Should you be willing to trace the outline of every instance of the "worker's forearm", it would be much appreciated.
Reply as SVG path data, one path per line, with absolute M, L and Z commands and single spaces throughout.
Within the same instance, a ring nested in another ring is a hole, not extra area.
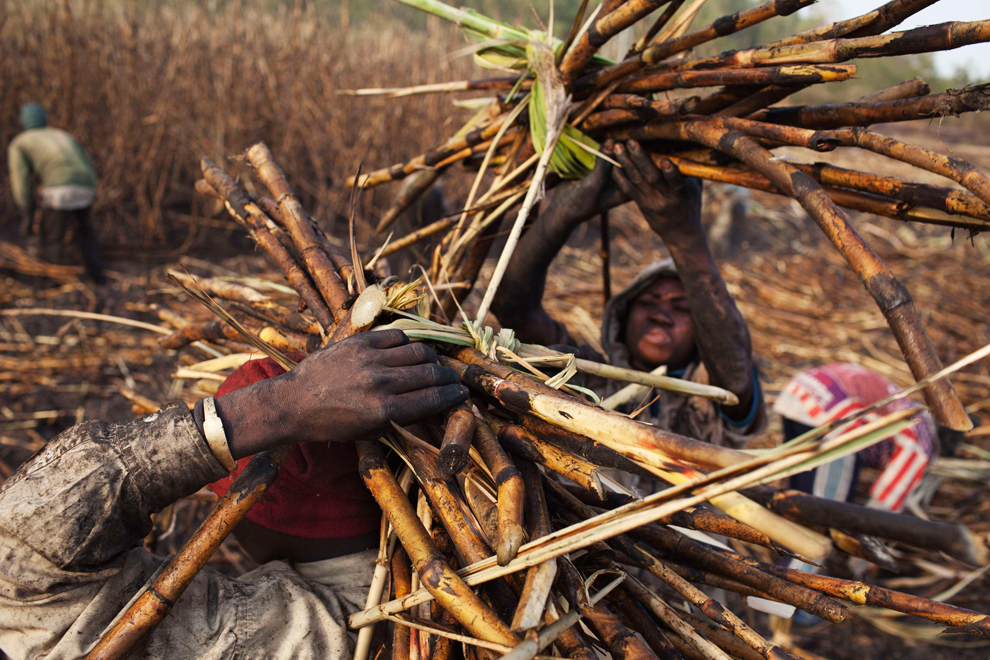
M 518 338 L 525 342 L 546 344 L 556 342 L 556 325 L 542 307 L 542 303 L 548 270 L 553 260 L 583 218 L 575 216 L 574 212 L 565 205 L 550 203 L 540 215 L 534 224 L 521 240 L 512 256 L 508 269 L 491 308 L 502 326 L 514 329 Z
M 704 235 L 699 226 L 697 231 L 687 230 L 669 234 L 664 237 L 688 297 L 698 347 L 713 384 L 730 390 L 740 398 L 740 411 L 748 411 L 752 402 L 753 388 L 751 341 L 746 323 L 728 291 L 711 254 Z M 731 417 L 734 411 L 727 410 Z
M 14 545 L 44 557 L 44 562 L 25 554 L 21 577 L 29 581 L 33 561 L 41 571 L 52 571 L 51 565 L 70 571 L 64 578 L 65 586 L 88 579 L 72 572 L 89 573 L 108 569 L 117 557 L 150 531 L 150 514 L 227 474 L 211 453 L 184 404 L 171 404 L 158 412 L 128 423 L 112 425 L 94 421 L 74 426 L 60 435 L 9 479 L 0 492 L 0 541 L 6 546 Z

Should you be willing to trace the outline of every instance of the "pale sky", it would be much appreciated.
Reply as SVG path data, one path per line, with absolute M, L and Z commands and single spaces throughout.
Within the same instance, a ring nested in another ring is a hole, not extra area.
M 990 0 L 942 0 L 916 14 L 895 29 L 900 30 L 926 25 L 954 21 L 970 21 L 990 19 Z M 935 53 L 935 63 L 941 75 L 951 75 L 958 67 L 966 67 L 973 78 L 981 77 L 986 80 L 990 80 L 990 42 L 961 47 L 948 52 Z M 863 14 L 883 4 L 885 0 L 820 0 L 816 6 L 827 13 L 835 20 L 844 19 Z

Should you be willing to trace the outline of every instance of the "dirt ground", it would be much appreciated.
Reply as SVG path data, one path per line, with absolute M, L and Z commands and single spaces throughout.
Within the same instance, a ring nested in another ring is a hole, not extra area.
M 791 376 L 809 367 L 839 360 L 861 363 L 903 385 L 913 382 L 882 316 L 848 266 L 794 202 L 757 192 L 750 195 L 710 185 L 706 191 L 706 223 L 713 225 L 731 200 L 743 200 L 748 212 L 716 246 L 723 275 L 749 324 L 769 404 Z M 0 479 L 10 476 L 19 464 L 63 429 L 85 419 L 130 420 L 133 405 L 121 392 L 132 391 L 155 402 L 198 399 L 215 384 L 175 376 L 176 370 L 200 359 L 160 349 L 155 331 L 106 321 L 24 313 L 0 317 Z M 850 218 L 912 294 L 941 358 L 947 364 L 990 342 L 990 239 L 852 213 Z M 210 314 L 185 297 L 163 274 L 168 267 L 181 266 L 194 275 L 254 277 L 277 281 L 268 265 L 232 233 L 219 233 L 213 250 L 185 255 L 169 263 L 145 264 L 113 259 L 109 284 L 98 288 L 65 271 L 53 277 L 25 274 L 22 260 L 0 253 L 0 309 L 80 310 L 163 326 L 154 304 L 171 309 L 191 320 L 208 319 Z M 810 653 L 837 660 L 870 657 L 922 659 L 987 657 L 988 649 L 969 638 L 935 637 L 936 629 L 908 618 L 880 619 L 867 612 L 838 627 L 826 624 L 774 633 Z M 546 307 L 576 334 L 595 344 L 603 298 L 598 228 L 592 224 L 578 231 L 550 271 Z M 958 450 L 955 459 L 967 459 L 968 472 L 946 467 L 930 478 L 931 494 L 918 505 L 932 519 L 964 522 L 984 538 L 990 528 L 990 466 L 976 450 Z M 633 209 L 623 207 L 612 213 L 612 292 L 627 284 L 643 266 L 663 255 L 663 246 Z M 962 401 L 980 422 L 965 441 L 990 451 L 990 367 L 982 362 L 967 368 L 954 379 Z M 903 575 L 873 575 L 872 580 L 931 597 L 958 583 L 971 569 L 943 558 L 940 572 L 915 562 Z M 209 494 L 178 502 L 149 545 L 161 553 L 173 552 L 211 506 Z M 990 153 L 971 145 L 970 137 L 927 127 L 906 129 L 917 144 L 951 141 L 951 152 L 990 166 Z M 978 576 L 950 600 L 952 604 L 990 612 L 987 578 Z M 254 566 L 231 539 L 213 559 L 213 566 L 236 575 Z M 844 151 L 837 164 L 855 162 L 859 169 L 870 169 L 869 155 Z M 779 423 L 760 442 L 769 446 L 780 440 Z M 768 621 L 754 622 L 767 631 Z

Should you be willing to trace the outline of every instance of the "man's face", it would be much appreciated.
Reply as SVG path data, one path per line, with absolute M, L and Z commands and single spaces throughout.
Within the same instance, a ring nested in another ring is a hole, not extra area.
M 666 365 L 671 369 L 683 368 L 689 363 L 695 350 L 694 330 L 687 298 L 680 281 L 674 278 L 661 278 L 637 297 L 632 303 L 626 320 L 624 342 L 630 351 L 632 366 L 640 370 L 649 371 L 661 365 Z

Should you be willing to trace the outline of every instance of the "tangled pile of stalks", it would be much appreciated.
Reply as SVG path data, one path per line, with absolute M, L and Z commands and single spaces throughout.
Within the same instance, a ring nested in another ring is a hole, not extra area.
M 365 263 L 353 242 L 353 202 L 350 255 L 323 234 L 304 209 L 266 146 L 258 143 L 245 154 L 260 184 L 252 195 L 207 158 L 197 190 L 222 200 L 231 216 L 247 229 L 299 297 L 298 310 L 282 306 L 254 288 L 176 275 L 176 282 L 220 316 L 217 322 L 184 327 L 162 342 L 173 349 L 193 342 L 220 341 L 263 352 L 291 370 L 289 351 L 307 352 L 375 328 L 400 327 L 413 339 L 431 342 L 474 394 L 469 403 L 406 429 L 397 426 L 378 442 L 358 442 L 362 476 L 384 512 L 376 576 L 365 610 L 350 617 L 351 626 L 360 630 L 356 659 L 368 658 L 376 622 L 393 623 L 391 652 L 398 660 L 448 657 L 461 644 L 466 656 L 532 659 L 552 645 L 561 656 L 591 660 L 602 650 L 620 658 L 788 658 L 785 653 L 700 589 L 705 584 L 742 595 L 753 606 L 785 615 L 796 607 L 838 624 L 849 616 L 849 604 L 877 606 L 934 621 L 953 630 L 990 638 L 990 620 L 983 614 L 868 584 L 785 568 L 776 560 L 788 556 L 816 564 L 835 551 L 890 567 L 897 562 L 882 541 L 896 542 L 902 552 L 937 552 L 970 566 L 986 560 L 986 550 L 965 527 L 916 519 L 775 489 L 769 483 L 868 447 L 908 426 L 915 411 L 902 411 L 863 425 L 854 422 L 889 399 L 770 450 L 752 453 L 722 448 L 639 423 L 604 407 L 592 394 L 566 383 L 579 370 L 639 386 L 686 391 L 682 381 L 579 360 L 486 328 L 488 308 L 530 211 L 547 183 L 587 173 L 603 138 L 643 140 L 657 159 L 669 158 L 686 174 L 776 192 L 797 198 L 851 265 L 884 313 L 918 383 L 893 398 L 922 390 L 937 421 L 962 431 L 971 425 L 946 375 L 988 354 L 986 348 L 943 370 L 908 294 L 838 207 L 980 231 L 990 222 L 990 180 L 967 163 L 872 133 L 869 124 L 980 110 L 988 103 L 984 86 L 932 95 L 919 81 L 907 81 L 850 105 L 767 108 L 807 85 L 846 80 L 856 72 L 849 59 L 927 52 L 990 39 L 990 21 L 949 24 L 883 35 L 933 0 L 894 0 L 873 12 L 754 49 L 701 58 L 687 56 L 691 48 L 810 4 L 811 0 L 774 0 L 689 32 L 690 20 L 705 0 L 606 0 L 585 20 L 586 2 L 565 41 L 519 29 L 431 0 L 401 0 L 458 23 L 481 41 L 475 53 L 488 66 L 514 71 L 513 76 L 417 88 L 358 92 L 395 94 L 485 89 L 499 92 L 448 143 L 409 161 L 353 178 L 354 190 L 413 176 L 378 226 L 382 231 L 454 162 L 482 159 L 464 211 L 388 243 Z M 275 479 L 288 448 L 257 455 L 207 520 L 148 590 L 124 614 L 89 657 L 121 657 L 162 618 L 223 539 Z M 797 146 L 818 152 L 852 145 L 947 176 L 965 189 L 940 188 L 875 174 L 774 158 L 777 146 Z M 438 232 L 446 232 L 433 254 L 425 284 L 375 278 L 372 267 L 383 256 Z M 475 282 L 500 219 L 515 207 L 520 208 L 476 317 L 456 325 L 448 323 Z M 613 64 L 596 55 L 602 43 L 666 5 L 661 15 L 623 61 Z M 644 499 L 618 484 L 615 470 L 667 485 Z M 707 96 L 657 100 L 657 91 L 719 86 Z M 704 386 L 687 393 L 731 403 L 732 393 Z M 266 324 L 257 333 L 232 313 Z M 483 175 L 496 174 L 487 192 L 479 194 Z M 398 475 L 389 467 L 388 454 L 402 460 Z M 545 364 L 562 371 L 550 379 L 539 370 Z M 731 547 L 708 535 L 728 537 Z
M 357 443 L 362 477 L 383 510 L 380 552 L 366 609 L 350 617 L 350 625 L 360 631 L 356 658 L 368 658 L 376 622 L 392 622 L 391 650 L 395 658 L 447 658 L 462 644 L 467 656 L 532 659 L 553 645 L 561 656 L 591 660 L 599 649 L 618 657 L 785 658 L 790 656 L 701 589 L 706 585 L 741 594 L 753 607 L 786 615 L 796 607 L 838 624 L 850 616 L 849 604 L 877 606 L 938 622 L 952 630 L 990 638 L 990 618 L 977 612 L 863 583 L 785 568 L 776 560 L 789 557 L 817 564 L 836 551 L 888 566 L 895 562 L 882 541 L 895 542 L 903 553 L 940 553 L 968 566 L 984 562 L 987 550 L 964 526 L 927 521 L 775 489 L 768 483 L 867 447 L 910 425 L 915 411 L 902 411 L 859 426 L 852 415 L 772 450 L 752 453 L 717 447 L 646 425 L 609 410 L 559 382 L 526 375 L 543 362 L 657 388 L 692 387 L 668 378 L 600 365 L 596 367 L 467 323 L 457 328 L 422 317 L 429 284 L 379 281 L 364 268 L 352 239 L 350 259 L 320 232 L 298 201 L 267 147 L 258 143 L 246 155 L 268 195 L 250 194 L 219 167 L 205 158 L 199 190 L 223 200 L 230 215 L 247 229 L 299 296 L 299 309 L 289 309 L 248 285 L 176 275 L 175 282 L 221 317 L 216 323 L 182 327 L 162 342 L 174 346 L 212 340 L 268 355 L 290 370 L 295 364 L 284 352 L 307 352 L 364 331 L 402 326 L 412 338 L 431 342 L 472 392 L 472 399 L 443 417 L 395 429 L 379 440 Z M 192 538 L 89 656 L 95 658 L 121 657 L 160 621 L 226 536 L 276 478 L 287 447 L 257 455 Z M 662 491 L 642 499 L 619 484 L 614 470 L 667 484 Z M 990 353 L 988 347 L 896 396 L 905 396 Z M 688 393 L 731 402 L 730 392 L 703 386 Z M 247 318 L 267 324 L 259 333 L 247 328 Z M 388 454 L 400 458 L 398 475 L 389 465 Z M 218 358 L 231 367 L 237 355 Z M 709 535 L 728 537 L 731 547 Z M 190 372 L 209 370 L 206 362 Z

